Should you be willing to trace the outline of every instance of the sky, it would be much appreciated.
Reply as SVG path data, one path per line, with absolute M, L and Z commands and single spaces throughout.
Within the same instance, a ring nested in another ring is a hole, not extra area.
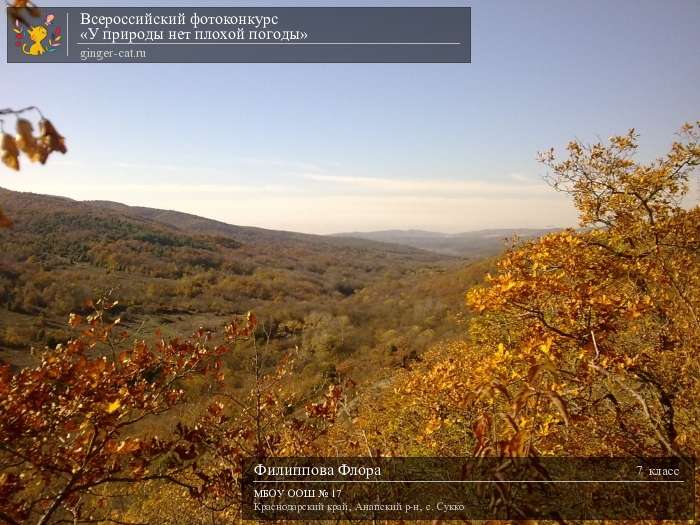
M 200 5 L 252 6 L 275 5 L 439 5 L 472 7 L 472 64 L 7 64 L 4 43 L 0 52 L 0 107 L 39 106 L 67 138 L 68 155 L 51 157 L 45 166 L 26 166 L 18 173 L 0 168 L 0 187 L 88 200 L 97 199 L 187 212 L 235 224 L 314 233 L 392 229 L 422 229 L 453 233 L 488 228 L 572 226 L 578 221 L 568 198 L 544 185 L 545 168 L 536 162 L 537 152 L 553 147 L 560 150 L 572 139 L 594 142 L 635 127 L 641 135 L 640 158 L 649 160 L 666 152 L 682 122 L 700 119 L 700 3 L 696 0 L 601 0 L 571 1 L 475 0 L 471 2 L 245 2 L 196 3 Z M 5 39 L 6 16 L 3 11 L 1 39 Z M 51 5 L 82 5 L 55 1 Z M 179 5 L 152 1 L 148 5 Z M 116 1 L 107 5 L 135 5 Z

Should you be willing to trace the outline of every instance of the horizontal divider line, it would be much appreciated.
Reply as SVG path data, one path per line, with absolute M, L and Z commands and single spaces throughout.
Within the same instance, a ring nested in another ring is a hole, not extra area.
M 462 42 L 147 42 L 139 43 L 117 42 L 77 42 L 76 45 L 133 45 L 137 46 L 146 45 L 397 45 L 462 45 Z
M 685 480 L 444 480 L 362 480 L 254 480 L 253 483 L 685 483 Z

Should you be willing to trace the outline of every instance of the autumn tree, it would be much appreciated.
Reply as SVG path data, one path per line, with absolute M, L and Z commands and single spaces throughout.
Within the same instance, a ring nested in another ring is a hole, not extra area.
M 425 355 L 425 361 L 403 376 L 388 401 L 403 399 L 407 408 L 396 413 L 418 433 L 404 444 L 421 453 L 496 455 L 656 455 L 693 456 L 699 454 L 700 380 L 697 355 L 700 348 L 700 209 L 687 203 L 690 178 L 700 162 L 700 122 L 685 125 L 667 155 L 645 165 L 634 160 L 638 136 L 634 131 L 594 145 L 570 142 L 566 158 L 560 161 L 553 150 L 541 154 L 541 161 L 551 170 L 548 179 L 555 189 L 570 194 L 579 212 L 581 230 L 568 230 L 511 248 L 499 261 L 497 273 L 467 295 L 468 306 L 478 314 L 471 323 L 468 342 L 441 346 Z M 372 446 L 400 448 L 389 425 L 372 433 Z
M 0 518 L 9 523 L 113 522 L 118 523 L 195 523 L 195 515 L 227 521 L 240 515 L 239 482 L 243 457 L 319 454 L 321 439 L 334 421 L 343 389 L 332 383 L 317 400 L 288 388 L 288 377 L 293 371 L 294 351 L 283 356 L 274 370 L 266 372 L 257 338 L 261 338 L 254 315 L 234 318 L 219 335 L 202 329 L 187 338 L 167 340 L 161 337 L 153 343 L 133 338 L 117 319 L 107 319 L 117 303 L 106 298 L 96 302 L 94 313 L 85 318 L 71 314 L 70 323 L 78 332 L 72 340 L 41 353 L 38 365 L 14 371 L 6 364 L 0 370 Z M 236 396 L 226 381 L 224 358 L 247 340 L 254 348 L 251 367 L 255 379 L 247 395 Z M 198 402 L 187 395 L 188 383 L 198 377 L 208 394 Z M 166 521 L 163 507 L 193 509 L 193 515 L 174 514 Z
M 180 425 L 171 436 L 140 435 L 139 431 L 148 420 L 172 412 L 186 400 L 182 381 L 195 374 L 215 375 L 222 356 L 240 340 L 250 336 L 255 326 L 253 317 L 230 323 L 226 329 L 226 345 L 211 345 L 211 334 L 201 331 L 186 339 L 161 340 L 151 345 L 142 340 L 129 341 L 127 333 L 120 329 L 119 318 L 108 322 L 105 315 L 116 304 L 105 299 L 97 302 L 95 312 L 85 319 L 72 315 L 69 323 L 81 332 L 68 342 L 42 353 L 38 366 L 24 368 L 13 373 L 9 365 L 2 365 L 0 376 L 0 517 L 10 523 L 52 523 L 67 519 L 78 524 L 94 514 L 94 502 L 108 485 L 160 478 L 177 484 L 175 475 L 193 467 L 188 460 L 196 457 L 196 446 L 188 436 L 186 427 Z

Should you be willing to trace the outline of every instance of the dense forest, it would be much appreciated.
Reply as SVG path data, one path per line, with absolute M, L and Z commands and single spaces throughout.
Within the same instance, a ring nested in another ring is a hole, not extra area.
M 634 131 L 591 145 L 572 140 L 562 158 L 553 150 L 540 154 L 553 191 L 567 192 L 579 212 L 580 226 L 511 245 L 500 256 L 472 261 L 366 240 L 308 236 L 233 227 L 182 214 L 1 191 L 2 208 L 15 225 L 0 232 L 0 330 L 3 363 L 0 369 L 0 518 L 10 523 L 105 523 L 214 524 L 240 521 L 240 459 L 247 456 L 697 456 L 700 451 L 700 320 L 700 208 L 688 199 L 694 171 L 700 162 L 700 122 L 685 125 L 668 153 L 649 163 L 636 162 L 637 135 Z

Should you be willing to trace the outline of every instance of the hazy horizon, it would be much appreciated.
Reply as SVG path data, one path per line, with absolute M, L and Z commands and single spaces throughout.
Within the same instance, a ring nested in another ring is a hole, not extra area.
M 450 232 L 423 229 L 419 228 L 398 228 L 379 230 L 349 230 L 333 232 L 318 235 L 327 235 L 331 236 L 338 235 L 366 234 L 397 233 L 406 233 L 429 234 L 451 236 L 463 234 L 469 234 L 492 230 L 497 231 L 509 231 L 521 229 L 526 230 L 530 229 L 535 230 L 541 230 L 562 228 L 561 226 L 553 225 L 540 228 L 528 228 L 517 226 L 497 228 L 488 228 Z M 8 187 L 0 186 L 0 190 L 16 191 L 20 193 L 25 193 L 53 198 L 66 198 L 81 203 L 89 204 L 96 203 L 106 203 L 149 208 L 163 211 L 189 214 L 189 212 L 168 208 L 157 208 L 148 206 L 132 205 L 117 201 L 98 199 L 75 199 L 62 195 L 43 193 L 31 191 L 14 190 Z M 235 226 L 257 228 L 264 228 L 254 224 L 239 224 L 221 220 L 214 217 L 204 215 L 190 214 L 203 218 L 223 222 L 230 225 Z M 293 233 L 310 233 L 291 230 L 278 229 L 278 230 Z
M 682 122 L 699 118 L 700 54 L 686 53 L 696 45 L 700 2 L 679 0 L 660 4 L 650 1 L 563 3 L 545 0 L 529 2 L 475 0 L 472 5 L 472 64 L 155 64 L 141 65 L 107 64 L 33 65 L 5 63 L 3 47 L 0 66 L 3 78 L 11 78 L 0 98 L 0 107 L 38 105 L 67 138 L 68 155 L 52 157 L 45 166 L 24 165 L 18 174 L 5 171 L 0 186 L 15 190 L 181 211 L 233 224 L 311 233 L 416 229 L 452 233 L 494 228 L 535 228 L 576 226 L 576 213 L 567 196 L 555 192 L 541 180 L 546 170 L 534 160 L 537 152 L 553 147 L 560 150 L 574 137 L 589 143 L 635 127 L 641 135 L 640 159 L 646 160 L 664 153 Z M 322 2 L 326 5 L 379 5 L 374 2 Z M 421 5 L 417 2 L 380 2 L 384 5 Z M 440 2 L 444 5 L 460 5 L 464 2 Z

